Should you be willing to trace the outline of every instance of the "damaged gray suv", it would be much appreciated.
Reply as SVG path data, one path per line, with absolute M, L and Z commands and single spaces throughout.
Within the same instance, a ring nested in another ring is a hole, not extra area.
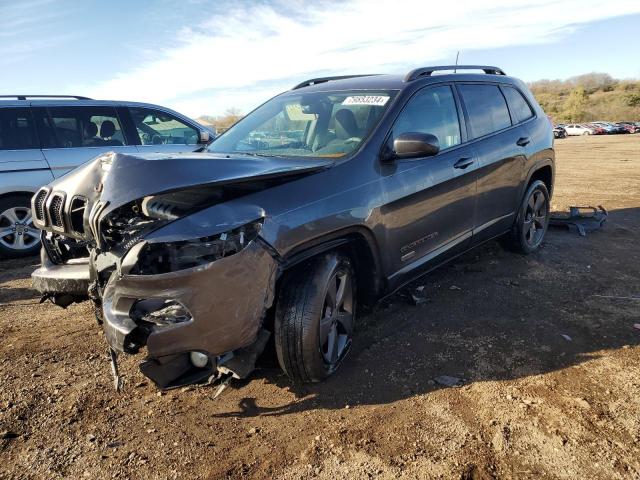
M 294 382 L 318 382 L 335 372 L 350 349 L 358 304 L 374 302 L 435 267 L 488 240 L 504 235 L 519 252 L 530 253 L 539 247 L 547 230 L 554 175 L 553 131 L 548 119 L 524 84 L 491 66 L 446 66 L 415 69 L 404 76 L 365 75 L 311 79 L 261 105 L 198 154 L 104 154 L 38 191 L 32 201 L 34 224 L 42 230 L 42 265 L 33 275 L 34 287 L 61 307 L 82 300 L 92 301 L 111 350 L 115 373 L 117 354 L 146 351 L 140 370 L 163 389 L 213 379 L 247 376 L 272 336 L 280 366 Z

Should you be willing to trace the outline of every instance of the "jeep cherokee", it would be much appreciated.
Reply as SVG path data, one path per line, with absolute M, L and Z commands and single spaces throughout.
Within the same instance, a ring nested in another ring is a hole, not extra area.
M 93 302 L 114 359 L 118 353 L 134 354 L 147 348 L 140 370 L 162 389 L 229 375 L 246 378 L 272 333 L 280 366 L 294 382 L 318 382 L 335 372 L 347 354 L 353 337 L 357 305 L 380 299 L 437 266 L 490 239 L 504 236 L 512 247 L 525 254 L 538 250 L 547 229 L 554 174 L 553 132 L 549 120 L 522 81 L 506 76 L 500 68 L 487 66 L 445 66 L 418 68 L 405 75 L 359 75 L 310 79 L 264 103 L 215 140 L 202 153 L 172 154 L 106 153 L 38 191 L 32 199 L 33 223 L 42 230 L 42 266 L 32 275 L 35 288 L 60 306 L 87 299 Z

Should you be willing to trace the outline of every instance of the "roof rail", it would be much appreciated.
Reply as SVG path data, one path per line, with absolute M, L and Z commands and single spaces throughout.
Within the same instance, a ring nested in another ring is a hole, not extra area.
M 410 71 L 405 75 L 404 80 L 406 82 L 412 81 L 422 76 L 431 76 L 432 73 L 436 71 L 451 70 L 483 70 L 485 74 L 502 75 L 507 75 L 502 69 L 494 66 L 474 65 L 446 65 L 444 66 L 435 66 L 418 68 Z
M 294 90 L 305 87 L 318 84 L 336 80 L 338 80 L 361 77 L 373 76 L 378 74 L 357 74 L 359 75 L 354 75 L 334 76 L 314 78 L 305 81 L 298 84 L 294 86 L 291 90 Z
M 26 100 L 32 98 L 66 98 L 80 100 L 93 100 L 90 98 L 82 96 L 70 95 L 0 95 L 0 98 L 14 98 L 18 100 Z

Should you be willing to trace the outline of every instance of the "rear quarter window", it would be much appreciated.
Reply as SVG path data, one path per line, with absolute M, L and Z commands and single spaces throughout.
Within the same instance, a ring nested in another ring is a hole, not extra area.
M 519 123 L 523 122 L 533 117 L 534 113 L 530 106 L 519 91 L 512 87 L 504 87 L 503 91 L 512 113 L 515 117 L 515 121 Z
M 0 150 L 18 150 L 40 148 L 37 143 L 31 115 L 29 108 L 0 108 Z
M 471 130 L 471 138 L 477 138 L 498 131 L 511 126 L 511 120 L 505 99 L 498 86 L 486 84 L 463 84 L 458 86 L 459 91 L 468 113 Z

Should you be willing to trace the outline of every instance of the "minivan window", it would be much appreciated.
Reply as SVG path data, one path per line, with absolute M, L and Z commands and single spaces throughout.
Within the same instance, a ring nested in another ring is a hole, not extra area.
M 505 99 L 498 86 L 487 84 L 463 84 L 458 86 L 460 94 L 466 107 L 469 118 L 472 138 L 477 138 L 500 130 L 509 127 L 511 124 L 509 113 Z
M 440 86 L 438 87 L 427 87 L 417 93 L 410 99 L 398 118 L 393 128 L 393 139 L 404 133 L 413 132 L 427 133 L 437 136 L 441 150 L 461 143 L 459 118 L 453 93 L 450 86 Z
M 131 115 L 142 145 L 180 144 L 189 145 L 194 145 L 198 143 L 198 130 L 186 124 L 170 114 L 157 110 L 146 108 L 130 108 Z
M 504 87 L 504 93 L 510 108 L 515 117 L 515 119 L 518 123 L 523 122 L 534 116 L 534 114 L 530 106 L 519 91 L 512 87 Z
M 48 109 L 56 139 L 55 147 L 62 148 L 116 146 L 122 146 L 126 143 L 124 137 L 116 111 L 110 107 L 92 107 L 79 106 L 75 107 L 53 107 Z M 46 129 L 46 121 L 38 122 L 39 128 Z
M 208 148 L 209 152 L 228 153 L 239 153 L 266 156 L 339 158 L 355 152 L 369 135 L 395 95 L 395 91 L 350 90 L 286 94 L 273 98 L 248 115 L 215 140 Z
M 17 150 L 39 148 L 36 139 L 30 111 L 28 108 L 0 108 L 0 150 Z

